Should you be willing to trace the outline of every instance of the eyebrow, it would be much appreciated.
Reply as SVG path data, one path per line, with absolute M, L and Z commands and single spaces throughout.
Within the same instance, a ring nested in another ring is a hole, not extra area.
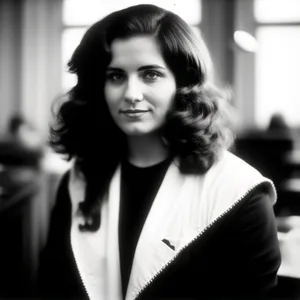
M 138 71 L 142 71 L 152 69 L 165 69 L 165 67 L 159 65 L 153 64 L 155 65 L 149 65 L 143 66 L 139 68 L 138 67 Z M 107 71 L 113 71 L 122 72 L 124 71 L 120 68 L 114 67 L 107 67 Z

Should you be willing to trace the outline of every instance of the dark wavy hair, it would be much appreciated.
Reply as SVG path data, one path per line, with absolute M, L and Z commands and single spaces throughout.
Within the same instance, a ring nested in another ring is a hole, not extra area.
M 67 154 L 69 159 L 76 158 L 76 168 L 84 174 L 86 185 L 85 198 L 80 204 L 80 211 L 87 221 L 81 230 L 97 230 L 100 225 L 100 208 L 101 201 L 107 190 L 111 178 L 119 162 L 126 151 L 126 139 L 124 135 L 111 118 L 104 96 L 105 71 L 112 57 L 110 47 L 112 42 L 117 38 L 127 38 L 139 35 L 148 35 L 154 37 L 159 44 L 164 60 L 175 76 L 177 89 L 173 109 L 168 113 L 165 126 L 162 130 L 162 137 L 167 144 L 172 154 L 178 157 L 180 170 L 185 173 L 205 173 L 218 158 L 221 150 L 230 146 L 232 141 L 232 135 L 226 123 L 226 100 L 220 91 L 211 84 L 209 79 L 211 66 L 210 56 L 204 43 L 182 19 L 174 13 L 152 5 L 137 5 L 113 13 L 91 26 L 87 31 L 68 64 L 70 72 L 77 75 L 78 82 L 67 94 L 67 100 L 60 107 L 57 113 L 57 122 L 51 128 L 50 143 L 56 152 L 63 154 Z

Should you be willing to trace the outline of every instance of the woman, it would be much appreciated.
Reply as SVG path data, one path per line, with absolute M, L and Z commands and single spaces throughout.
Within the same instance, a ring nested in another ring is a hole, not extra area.
M 186 23 L 175 14 L 152 5 L 139 5 L 113 13 L 92 26 L 86 33 L 69 62 L 70 71 L 77 75 L 78 83 L 68 94 L 69 98 L 61 107 L 58 116 L 58 126 L 52 129 L 52 144 L 57 152 L 67 154 L 74 159 L 74 166 L 62 180 L 52 218 L 48 244 L 43 254 L 41 280 L 44 294 L 54 298 L 127 299 L 165 299 L 218 298 L 265 295 L 276 283 L 276 275 L 280 262 L 280 257 L 272 207 L 276 197 L 273 183 L 250 166 L 227 151 L 232 141 L 230 132 L 226 125 L 225 101 L 222 95 L 209 81 L 210 71 L 209 56 L 203 41 L 198 39 Z

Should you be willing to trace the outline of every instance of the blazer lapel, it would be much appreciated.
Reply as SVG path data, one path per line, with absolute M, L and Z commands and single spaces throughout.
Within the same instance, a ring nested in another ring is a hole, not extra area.
M 141 233 L 136 249 L 133 261 L 130 279 L 127 289 L 126 300 L 134 299 L 143 287 L 147 285 L 173 258 L 175 258 L 178 252 L 195 234 L 194 228 L 189 219 L 191 217 L 189 213 L 178 213 L 184 205 L 181 204 L 187 199 L 192 199 L 194 181 L 189 180 L 187 175 L 183 176 L 180 173 L 174 161 L 169 168 L 154 201 Z
M 83 232 L 79 231 L 78 226 L 84 222 L 83 217 L 78 212 L 78 203 L 83 200 L 85 183 L 81 178 L 77 178 L 72 172 L 69 187 L 72 203 L 72 217 L 71 240 L 72 249 L 79 272 L 90 299 L 102 299 L 115 300 L 122 299 L 119 253 L 118 232 L 118 221 L 120 193 L 120 167 L 118 167 L 111 181 L 107 197 L 103 198 L 101 209 L 101 227 L 95 232 Z

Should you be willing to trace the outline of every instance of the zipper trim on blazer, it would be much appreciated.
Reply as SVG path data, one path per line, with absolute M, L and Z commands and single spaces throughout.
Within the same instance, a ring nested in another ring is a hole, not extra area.
M 72 239 L 72 235 L 70 232 L 70 242 L 72 255 L 74 259 L 75 265 L 78 272 L 79 277 L 83 287 L 89 299 L 92 299 L 88 292 L 88 291 L 83 279 L 79 268 L 78 265 L 75 255 L 73 248 Z
M 164 271 L 165 271 L 172 262 L 177 258 L 179 254 L 193 243 L 200 237 L 210 228 L 218 221 L 223 217 L 229 212 L 239 203 L 252 191 L 258 186 L 263 183 L 270 183 L 273 188 L 275 192 L 275 197 L 277 197 L 277 195 L 275 187 L 272 181 L 261 181 L 253 186 L 249 189 L 232 205 L 227 209 L 212 222 L 201 231 L 200 231 L 198 235 L 191 240 L 190 242 L 180 249 L 176 255 L 169 261 L 164 265 L 162 269 L 161 269 L 137 292 L 133 299 L 134 300 L 138 299 L 141 295 L 142 293 L 156 278 L 158 276 Z

